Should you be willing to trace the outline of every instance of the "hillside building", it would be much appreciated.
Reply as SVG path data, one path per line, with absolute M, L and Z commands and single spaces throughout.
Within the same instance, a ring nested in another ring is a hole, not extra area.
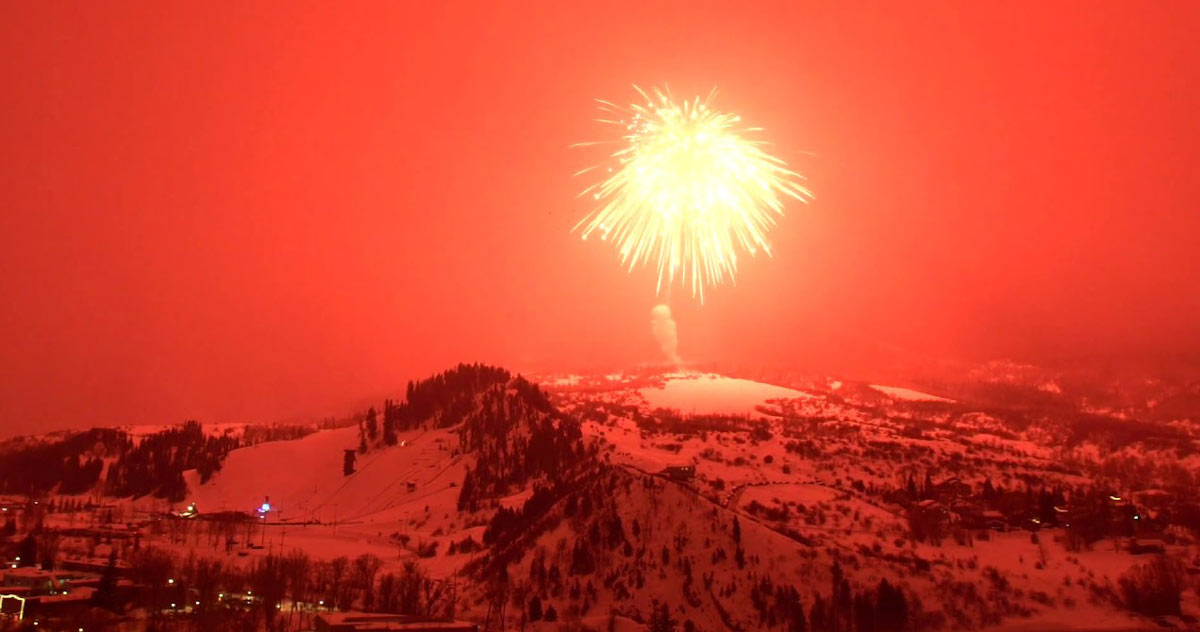
M 674 465 L 665 467 L 660 473 L 663 477 L 679 482 L 691 482 L 695 477 L 696 471 L 694 465 L 686 464 L 688 465 Z

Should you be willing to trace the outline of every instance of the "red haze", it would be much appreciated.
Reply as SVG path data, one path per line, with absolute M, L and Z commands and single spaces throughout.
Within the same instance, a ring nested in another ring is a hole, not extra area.
M 393 2 L 286 4 L 9 3 L 0 8 L 0 292 L 1 297 L 0 434 L 86 424 L 277 418 L 288 414 L 342 412 L 359 399 L 391 392 L 406 379 L 461 360 L 487 360 L 518 369 L 626 364 L 658 358 L 649 327 L 653 275 L 622 273 L 611 250 L 567 234 L 586 207 L 570 174 L 596 157 L 567 145 L 595 137 L 593 97 L 628 99 L 633 85 L 669 84 L 678 95 L 720 88 L 718 104 L 767 129 L 776 151 L 809 176 L 816 203 L 792 208 L 774 236 L 776 259 L 745 262 L 737 287 L 720 288 L 703 309 L 675 300 L 683 357 L 756 363 L 846 364 L 844 345 L 884 345 L 936 356 L 1046 358 L 1063 355 L 1200 351 L 1196 200 L 1200 197 L 1200 3 L 892 4 L 873 14 L 839 4 L 561 3 L 462 5 Z

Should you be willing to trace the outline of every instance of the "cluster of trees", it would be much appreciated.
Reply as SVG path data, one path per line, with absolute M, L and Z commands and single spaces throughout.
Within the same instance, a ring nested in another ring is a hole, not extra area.
M 60 512 L 67 513 L 93 510 L 97 505 L 89 498 L 49 498 L 44 501 L 47 513 L 53 513 Z
M 683 414 L 670 409 L 656 409 L 650 414 L 645 414 L 635 408 L 631 411 L 617 410 L 616 414 L 632 418 L 643 433 L 649 435 L 655 434 L 695 436 L 707 433 L 729 433 L 745 431 L 749 428 L 749 419 L 747 415 L 695 414 Z
M 375 446 L 397 445 L 399 432 L 425 424 L 435 427 L 459 425 L 459 451 L 477 453 L 476 467 L 467 472 L 460 490 L 458 509 L 476 511 L 481 500 L 502 494 L 513 487 L 543 476 L 553 485 L 585 454 L 579 420 L 560 414 L 536 384 L 501 368 L 480 364 L 461 364 L 454 368 L 424 380 L 409 382 L 404 402 L 385 401 L 382 415 L 372 407 L 364 414 L 359 427 L 360 434 L 359 451 L 364 452 Z M 353 463 L 347 458 L 343 473 L 352 473 Z
M 518 376 L 505 387 L 491 389 L 480 394 L 477 399 L 478 406 L 464 418 L 459 433 L 459 450 L 476 453 L 476 466 L 465 474 L 458 501 L 459 510 L 476 511 L 481 500 L 504 494 L 513 486 L 541 477 L 553 483 L 562 482 L 586 456 L 579 421 L 557 412 L 536 385 Z
M 625 523 L 614 505 L 603 500 L 614 497 L 624 478 L 626 485 L 632 479 L 598 463 L 574 481 L 559 488 L 539 487 L 520 510 L 500 509 L 485 530 L 484 542 L 491 545 L 496 567 L 506 577 L 523 544 L 536 541 L 538 533 L 554 528 L 555 520 L 545 520 L 546 516 L 568 520 L 579 535 L 550 560 L 545 548 L 539 547 L 531 553 L 528 584 L 513 589 L 522 594 L 514 603 L 523 604 L 523 615 L 527 621 L 546 620 L 547 600 L 569 594 L 572 602 L 582 599 L 582 605 L 570 609 L 571 617 L 586 612 L 589 603 L 594 603 L 588 578 L 608 566 L 602 561 L 615 552 L 628 560 L 648 554 L 661 558 L 662 568 L 676 568 L 684 577 L 683 599 L 697 606 L 703 598 L 690 588 L 692 571 L 685 538 L 676 537 L 673 551 L 669 545 L 651 553 L 636 544 L 644 529 L 636 519 Z M 807 605 L 801 597 L 802 587 L 773 583 L 769 577 L 757 575 L 750 586 L 750 596 L 763 628 L 826 632 L 889 632 L 913 629 L 920 610 L 902 590 L 887 580 L 855 589 L 839 564 L 833 564 L 831 585 L 824 595 L 814 594 Z M 691 621 L 676 621 L 667 605 L 658 602 L 650 615 L 649 630 L 687 630 L 696 628 Z M 734 552 L 730 561 L 745 569 L 747 556 L 742 549 L 743 529 L 736 515 L 730 525 Z M 622 589 L 626 599 L 632 594 L 614 583 L 616 575 L 602 577 L 605 585 L 613 587 L 614 596 Z M 630 575 L 630 587 L 642 588 L 644 579 L 636 572 Z M 712 591 L 712 577 L 705 574 L 702 584 Z
M 987 479 L 971 493 L 965 506 L 953 506 L 954 510 L 962 514 L 962 526 L 983 528 L 984 524 L 979 516 L 982 509 L 991 509 L 1000 512 L 1009 524 L 1041 527 L 1066 526 L 1066 546 L 1071 551 L 1090 549 L 1095 542 L 1110 537 L 1132 537 L 1137 535 L 1158 534 L 1168 524 L 1178 525 L 1200 535 L 1200 504 L 1186 501 L 1174 503 L 1164 508 L 1154 517 L 1139 512 L 1138 508 L 1127 500 L 1112 498 L 1110 489 L 1094 486 L 1036 486 L 1033 480 L 1006 488 Z M 934 499 L 949 503 L 943 487 L 933 483 L 927 473 L 922 484 L 910 475 L 903 487 L 880 490 L 884 499 L 910 507 L 907 516 L 911 534 L 919 541 L 939 542 L 951 527 L 944 507 L 925 508 L 914 503 L 919 500 Z
M 28 533 L 16 543 L 14 559 L 19 558 L 16 564 L 23 567 L 35 567 L 39 566 L 44 569 L 49 570 L 56 568 L 59 555 L 60 543 L 60 536 L 38 528 L 38 530 Z
M 110 495 L 138 497 L 148 495 L 174 502 L 182 501 L 188 489 L 182 475 L 185 470 L 194 469 L 198 471 L 201 483 L 205 482 L 220 469 L 223 461 L 230 451 L 240 446 L 238 439 L 230 435 L 207 436 L 199 422 L 189 420 L 180 426 L 144 437 L 135 447 L 128 438 L 125 448 L 115 462 L 110 465 L 106 478 L 106 490 Z
M 448 427 L 456 424 L 474 409 L 474 400 L 477 394 L 498 384 L 505 384 L 512 378 L 511 374 L 502 368 L 477 363 L 462 364 L 426 379 L 408 382 L 404 401 L 398 402 L 389 399 L 385 401 L 382 415 L 373 407 L 368 410 L 359 424 L 360 442 L 359 449 L 362 453 L 374 446 L 390 446 L 398 444 L 398 433 L 429 422 L 435 427 Z
M 247 425 L 243 430 L 241 441 L 241 446 L 248 446 L 266 442 L 298 440 L 316 432 L 316 426 L 309 424 L 275 424 L 273 425 Z
M 477 363 L 473 364 L 463 364 L 429 378 L 415 382 L 410 381 L 406 388 L 405 402 L 397 406 L 395 414 L 399 428 L 408 428 L 429 418 L 437 416 L 437 427 L 445 427 L 454 425 L 473 409 L 473 396 L 498 384 L 505 384 L 513 378 L 506 369 Z
M 593 479 L 592 484 L 580 486 L 572 490 L 569 485 L 561 484 L 553 487 L 539 486 L 520 508 L 516 510 L 502 507 L 494 514 L 483 533 L 483 544 L 490 545 L 509 542 L 519 536 L 528 534 L 535 523 L 557 503 L 565 498 L 562 507 L 562 518 L 591 519 L 595 509 L 592 501 L 593 491 L 601 488 Z M 614 508 L 610 506 L 596 515 L 590 523 L 586 538 L 580 538 L 572 548 L 570 574 L 583 575 L 591 573 L 596 568 L 593 547 L 605 547 L 612 550 L 629 545 L 623 522 Z
M 1125 605 L 1132 611 L 1149 616 L 1181 615 L 1181 598 L 1184 582 L 1183 570 L 1179 561 L 1165 556 L 1158 556 L 1148 562 L 1131 568 L 1120 577 L 1118 582 Z
M 490 545 L 513 533 L 519 533 L 527 529 L 530 524 L 540 516 L 561 497 L 562 491 L 546 486 L 537 486 L 531 495 L 519 509 L 512 509 L 505 507 L 500 507 L 489 522 L 482 537 L 484 545 Z
M 783 445 L 786 451 L 797 455 L 803 458 L 813 459 L 821 457 L 822 449 L 818 443 L 810 439 L 804 439 L 802 440 L 789 440 Z
M 527 610 L 527 619 L 530 623 L 539 621 L 554 622 L 558 620 L 558 613 L 552 604 L 543 608 L 542 601 L 538 595 L 535 595 L 530 598 Z
M 998 510 L 1011 524 L 1023 524 L 1032 520 L 1043 526 L 1053 526 L 1063 522 L 1063 514 L 1059 511 L 1067 506 L 1067 491 L 1060 487 L 1035 486 L 1028 483 L 1023 487 L 1015 486 L 1008 489 L 993 484 L 989 477 L 976 490 L 955 479 L 938 484 L 934 482 L 928 471 L 920 483 L 911 473 L 901 488 L 878 489 L 885 500 L 908 507 L 907 515 L 911 533 L 919 541 L 940 541 L 948 527 L 946 507 L 952 507 L 964 516 L 964 524 L 982 527 L 982 519 L 976 519 L 984 509 Z M 945 504 L 931 509 L 916 504 L 925 500 L 934 500 Z M 1072 491 L 1072 505 L 1077 505 L 1082 496 L 1076 491 Z
M 76 455 L 72 455 L 66 459 L 62 465 L 62 483 L 58 491 L 62 494 L 82 494 L 92 489 L 99 479 L 104 467 L 103 460 L 97 456 L 85 460 Z
M 1060 519 L 1056 507 L 1066 507 L 1067 499 L 1065 491 L 1059 487 L 1034 486 L 1027 484 L 1024 489 L 1006 489 L 1002 486 L 993 486 L 989 478 L 983 484 L 979 493 L 979 498 L 986 507 L 999 511 L 1015 521 L 1037 518 L 1042 525 L 1056 525 Z
M 759 614 L 760 622 L 767 627 L 783 626 L 790 632 L 804 632 L 807 628 L 807 616 L 799 593 L 794 586 L 774 583 L 768 578 L 764 576 L 759 582 L 752 584 L 750 591 L 751 602 Z
M 914 628 L 914 608 L 900 588 L 882 578 L 876 586 L 855 591 L 837 562 L 832 567 L 830 592 L 828 598 L 819 592 L 814 593 L 812 604 L 806 612 L 799 593 L 794 586 L 773 583 L 768 577 L 762 577 L 750 587 L 751 601 L 759 615 L 760 623 L 769 628 L 780 626 L 791 632 L 899 632 Z
M 626 528 L 613 505 L 602 500 L 614 493 L 619 478 L 611 467 L 597 465 L 576 479 L 550 487 L 538 487 L 520 510 L 500 509 L 485 529 L 484 543 L 491 546 L 488 555 L 479 561 L 480 576 L 507 582 L 510 568 L 530 549 L 536 545 L 540 536 L 553 529 L 562 519 L 570 520 L 581 535 L 571 547 L 561 570 L 556 563 L 547 564 L 545 550 L 539 547 L 533 553 L 529 586 L 543 597 L 560 594 L 567 576 L 584 576 L 595 572 L 604 550 L 622 550 L 627 558 L 633 554 Z M 639 528 L 635 519 L 631 527 L 635 536 Z
M 910 629 L 913 618 L 910 605 L 903 591 L 883 578 L 874 588 L 856 591 L 851 586 L 839 564 L 835 563 L 832 568 L 830 594 L 827 598 L 816 592 L 806 618 L 798 592 L 794 587 L 775 585 L 765 577 L 751 588 L 751 598 L 763 622 L 770 626 L 784 625 L 789 632 L 897 632 Z
M 208 437 L 198 422 L 188 421 L 180 426 L 144 437 L 137 443 L 125 432 L 115 429 L 95 429 L 74 433 L 53 441 L 11 445 L 0 460 L 0 493 L 40 496 L 53 491 L 62 494 L 83 494 L 95 489 L 103 476 L 105 493 L 115 496 L 135 496 L 152 495 L 174 501 L 182 500 L 187 491 L 182 471 L 197 468 L 202 482 L 206 482 L 220 467 L 228 452 L 239 446 L 239 440 L 232 436 Z M 257 440 L 266 440 L 271 432 L 260 432 Z M 106 459 L 112 461 L 104 475 Z
M 31 495 L 40 495 L 59 487 L 59 493 L 78 494 L 92 489 L 99 480 L 103 467 L 102 455 L 122 450 L 127 439 L 122 431 L 111 429 L 93 429 L 88 431 L 72 433 L 61 439 L 53 441 L 12 445 L 0 459 L 0 493 Z
M 1067 423 L 1065 442 L 1069 446 L 1075 446 L 1085 442 L 1097 443 L 1107 451 L 1115 452 L 1129 445 L 1140 444 L 1151 450 L 1173 450 L 1181 459 L 1196 452 L 1193 440 L 1182 429 L 1166 424 L 1087 413 L 1076 413 Z
M 179 629 L 189 624 L 197 630 L 241 629 L 274 631 L 309 626 L 310 605 L 322 604 L 330 608 L 435 617 L 453 616 L 455 595 L 446 583 L 432 580 L 420 565 L 409 561 L 398 572 L 381 573 L 382 560 L 368 553 L 353 559 L 342 557 L 327 561 L 314 560 L 301 550 L 263 557 L 246 566 L 230 563 L 221 558 L 197 557 L 193 553 L 181 559 L 158 547 L 143 547 L 130 553 L 127 560 L 130 579 L 139 587 L 137 604 L 124 603 L 115 581 L 116 555 L 112 555 L 93 598 L 93 605 L 121 613 L 129 605 L 146 609 L 148 629 Z M 190 604 L 190 616 L 185 617 L 170 604 Z M 291 607 L 280 607 L 288 601 Z
M 1071 520 L 1067 529 L 1066 545 L 1069 550 L 1077 551 L 1091 548 L 1094 543 L 1109 536 L 1134 536 L 1134 517 L 1136 513 L 1132 506 L 1127 504 L 1115 504 L 1108 492 L 1093 488 L 1078 490 L 1072 493 Z

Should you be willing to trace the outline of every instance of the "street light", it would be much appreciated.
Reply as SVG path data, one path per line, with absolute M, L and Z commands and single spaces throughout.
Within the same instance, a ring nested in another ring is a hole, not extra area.
M 269 495 L 264 500 L 264 502 L 256 509 L 259 515 L 263 526 L 260 544 L 260 548 L 265 547 L 265 531 L 267 515 L 272 509 L 272 507 L 269 501 Z

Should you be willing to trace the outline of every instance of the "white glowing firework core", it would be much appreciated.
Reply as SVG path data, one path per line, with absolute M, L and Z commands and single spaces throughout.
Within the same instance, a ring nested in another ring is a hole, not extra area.
M 585 240 L 594 232 L 615 242 L 623 264 L 631 270 L 639 264 L 654 262 L 658 272 L 657 293 L 679 278 L 703 302 L 704 289 L 735 278 L 739 249 L 753 256 L 760 251 L 771 254 L 767 236 L 788 197 L 805 203 L 813 196 L 800 182 L 803 177 L 763 150 L 764 142 L 743 137 L 760 129 L 739 127 L 740 117 L 710 109 L 711 96 L 678 102 L 661 90 L 648 94 L 639 89 L 647 104 L 623 108 L 601 100 L 601 109 L 617 117 L 600 121 L 621 127 L 621 147 L 610 156 L 615 165 L 607 170 L 607 178 L 588 187 L 583 193 L 596 199 L 598 206 L 575 226 Z

